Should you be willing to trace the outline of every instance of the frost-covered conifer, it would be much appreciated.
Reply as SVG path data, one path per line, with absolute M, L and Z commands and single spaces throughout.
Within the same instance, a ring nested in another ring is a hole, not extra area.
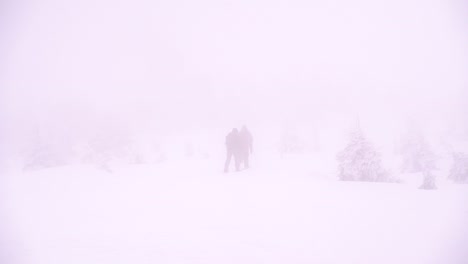
M 468 183 L 468 154 L 461 152 L 455 152 L 457 153 L 453 153 L 453 162 L 452 166 L 450 170 L 449 179 L 457 183 Z
M 376 151 L 372 145 L 365 137 L 361 130 L 359 129 L 351 133 L 348 145 L 347 145 L 343 151 L 338 154 L 337 159 L 339 163 L 339 179 L 345 181 L 363 181 L 384 182 L 389 180 L 386 173 L 382 167 L 380 154 Z

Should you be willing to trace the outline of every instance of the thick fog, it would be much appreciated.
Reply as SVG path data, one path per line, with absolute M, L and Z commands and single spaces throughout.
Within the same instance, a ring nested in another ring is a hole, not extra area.
M 0 2 L 0 169 L 2 190 L 0 244 L 13 251 L 0 249 L 0 259 L 22 259 L 16 263 L 92 263 L 217 263 L 468 263 L 463 245 L 467 243 L 466 187 L 453 182 L 468 182 L 468 4 L 464 0 L 324 1 L 240 0 L 236 1 L 68 0 L 4 0 Z M 253 136 L 250 170 L 223 174 L 227 133 L 246 124 Z M 373 173 L 357 173 L 345 166 L 352 166 L 354 141 L 361 143 Z M 383 185 L 340 185 L 348 180 L 403 183 Z M 383 250 L 368 255 L 355 253 L 380 242 Z M 422 189 L 439 189 L 428 195 L 417 192 L 423 178 Z M 351 248 L 342 242 L 363 236 Z M 369 218 L 390 227 L 382 231 Z M 384 250 L 396 246 L 395 252 L 386 257 Z M 298 228 L 294 236 L 287 232 L 291 226 Z M 390 176 L 380 172 L 380 160 Z M 420 245 L 413 258 L 411 245 Z M 325 253 L 334 248 L 343 255 Z M 122 237 L 111 243 L 112 234 Z M 320 241 L 308 240 L 301 232 Z M 343 225 L 339 217 L 351 219 Z M 204 241 L 189 238 L 207 236 Z M 216 253 L 206 253 L 213 245 Z M 80 225 L 83 232 L 70 227 Z M 52 249 L 61 252 L 56 258 Z
M 299 1 L 71 1 L 8 1 L 3 4 L 1 80 L 3 106 L 6 110 L 7 129 L 15 134 L 36 125 L 72 126 L 75 133 L 109 117 L 139 130 L 143 127 L 167 130 L 220 127 L 226 129 L 243 124 L 280 124 L 284 122 L 312 123 L 320 127 L 353 122 L 359 117 L 362 125 L 380 128 L 386 133 L 393 127 L 415 120 L 434 129 L 457 129 L 466 124 L 467 73 L 468 67 L 466 5 L 459 1 L 360 1 L 356 2 L 338 1 L 317 2 Z

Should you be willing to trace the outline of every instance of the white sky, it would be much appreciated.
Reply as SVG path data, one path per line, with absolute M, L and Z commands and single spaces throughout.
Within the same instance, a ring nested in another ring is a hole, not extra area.
M 468 40 L 467 5 L 460 1 L 420 0 L 373 1 L 369 0 L 347 1 L 214 1 L 74 0 L 24 0 L 5 2 L 6 15 L 1 21 L 0 38 L 4 40 L 0 47 L 0 85 L 7 118 L 12 126 L 28 125 L 45 119 L 60 120 L 69 117 L 86 120 L 100 116 L 111 116 L 143 125 L 150 120 L 170 127 L 199 126 L 233 126 L 229 124 L 312 120 L 351 119 L 356 116 L 376 127 L 388 122 L 405 122 L 407 117 L 416 118 L 424 123 L 447 122 L 466 124 L 468 91 Z

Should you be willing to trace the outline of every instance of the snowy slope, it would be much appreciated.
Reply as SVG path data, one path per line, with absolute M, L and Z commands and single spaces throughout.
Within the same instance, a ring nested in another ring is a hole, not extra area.
M 210 264 L 229 263 L 368 263 L 457 264 L 468 263 L 468 225 L 468 186 L 447 184 L 435 191 L 423 191 L 410 184 L 395 184 L 349 183 L 336 181 L 332 171 L 314 170 L 313 161 L 309 168 L 294 167 L 294 160 L 278 160 L 267 166 L 268 159 L 258 158 L 255 167 L 247 171 L 225 174 L 220 172 L 222 160 L 197 159 L 118 168 L 113 174 L 83 166 L 65 167 L 21 173 L 9 173 L 4 182 L 4 213 L 8 234 L 6 238 L 12 263 L 41 264 L 196 263 Z

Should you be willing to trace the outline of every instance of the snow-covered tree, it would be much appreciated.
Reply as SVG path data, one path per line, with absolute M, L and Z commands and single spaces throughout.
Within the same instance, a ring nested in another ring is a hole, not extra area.
M 282 154 L 295 153 L 299 153 L 303 151 L 303 147 L 300 140 L 296 135 L 284 133 L 281 137 L 280 149 L 280 153 Z
M 99 168 L 111 172 L 111 163 L 115 161 L 129 164 L 142 162 L 142 157 L 136 156 L 135 146 L 127 133 L 123 133 L 119 131 L 101 131 L 93 136 L 86 144 L 84 153 L 83 161 L 96 165 Z
M 450 171 L 449 178 L 451 180 L 457 183 L 468 183 L 468 154 L 461 152 L 457 152 L 453 153 L 453 163 Z
M 430 150 L 427 143 L 424 143 L 423 146 L 420 151 L 418 159 L 423 177 L 423 182 L 420 188 L 423 189 L 436 189 L 435 178 L 434 174 L 432 172 L 436 169 L 435 160 L 435 156 Z
M 303 152 L 305 147 L 305 143 L 299 136 L 295 128 L 292 127 L 288 125 L 287 127 L 286 125 L 282 127 L 282 129 L 280 139 L 279 150 L 281 154 L 282 155 L 294 153 L 299 153 Z
M 401 143 L 400 152 L 402 156 L 402 162 L 401 171 L 408 173 L 422 173 L 423 178 L 423 182 L 420 188 L 423 189 L 436 189 L 435 178 L 432 171 L 436 169 L 436 156 L 432 151 L 428 142 L 423 135 L 419 128 L 414 125 L 412 125 L 404 137 Z
M 420 131 L 412 127 L 404 136 L 401 143 L 399 152 L 402 156 L 401 172 L 406 173 L 424 172 L 424 170 L 427 170 L 428 166 L 427 162 L 432 162 L 433 157 L 429 158 L 430 156 L 434 156 L 430 150 L 429 145 Z
M 47 168 L 64 165 L 68 163 L 73 155 L 72 150 L 70 142 L 65 141 L 61 141 L 57 138 L 48 137 L 38 129 L 36 129 L 32 136 L 27 148 L 23 150 L 24 164 L 23 168 L 26 170 L 32 170 L 36 169 Z
M 361 181 L 384 182 L 389 181 L 388 175 L 382 167 L 380 154 L 375 149 L 371 143 L 366 139 L 362 131 L 358 128 L 350 134 L 349 142 L 343 151 L 338 154 L 337 158 L 339 165 L 339 179 L 345 181 Z

